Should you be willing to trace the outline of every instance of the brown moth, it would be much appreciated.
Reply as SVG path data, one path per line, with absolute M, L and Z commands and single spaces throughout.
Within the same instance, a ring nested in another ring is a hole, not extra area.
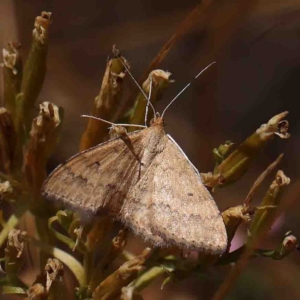
M 87 211 L 96 214 L 106 210 L 127 226 L 137 235 L 157 246 L 163 247 L 173 245 L 183 248 L 196 250 L 203 253 L 219 255 L 223 253 L 227 246 L 227 235 L 223 220 L 213 198 L 203 184 L 200 175 L 171 137 L 165 133 L 163 118 L 156 116 L 148 128 L 130 133 L 125 137 L 116 138 L 79 153 L 58 167 L 50 174 L 43 187 L 43 193 L 48 199 L 59 200 L 76 209 Z
M 156 113 L 150 127 L 127 134 L 122 134 L 115 138 L 79 153 L 55 169 L 46 180 L 42 189 L 44 196 L 50 199 L 61 201 L 77 210 L 97 214 L 106 211 L 115 218 L 119 220 L 137 235 L 156 246 L 165 247 L 173 245 L 183 249 L 196 250 L 204 254 L 221 255 L 227 248 L 227 235 L 223 219 L 213 198 L 202 182 L 200 175 L 184 153 L 170 136 L 165 133 L 163 118 Z

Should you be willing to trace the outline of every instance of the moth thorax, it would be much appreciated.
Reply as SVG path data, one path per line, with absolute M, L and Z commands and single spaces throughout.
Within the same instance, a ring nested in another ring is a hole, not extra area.
M 157 126 L 164 127 L 165 125 L 164 119 L 158 115 L 159 116 L 155 116 L 150 122 L 150 126 Z

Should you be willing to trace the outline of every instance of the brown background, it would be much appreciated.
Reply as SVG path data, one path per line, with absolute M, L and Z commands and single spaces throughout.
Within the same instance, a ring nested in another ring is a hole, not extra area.
M 277 139 L 261 154 L 248 174 L 233 186 L 216 192 L 215 198 L 221 210 L 227 207 L 241 203 L 255 178 L 281 152 L 286 153 L 281 167 L 293 182 L 287 189 L 282 200 L 286 205 L 283 213 L 263 245 L 272 248 L 280 241 L 284 233 L 291 229 L 300 239 L 299 196 L 300 159 L 299 154 L 300 138 L 299 103 L 300 85 L 300 2 L 295 0 L 281 1 L 248 1 L 232 4 L 221 1 L 202 1 L 212 7 L 207 14 L 200 15 L 185 36 L 176 43 L 160 67 L 171 72 L 176 82 L 172 84 L 164 98 L 157 107 L 160 112 L 186 83 L 211 61 L 216 60 L 217 64 L 196 81 L 174 104 L 166 114 L 167 130 L 183 149 L 194 164 L 202 172 L 211 171 L 213 164 L 211 149 L 227 139 L 239 143 L 276 113 L 288 110 L 292 137 L 287 141 Z M 79 116 L 90 112 L 93 100 L 99 89 L 107 57 L 110 53 L 112 45 L 116 44 L 130 63 L 133 74 L 138 78 L 184 18 L 200 2 L 192 0 L 174 2 L 157 0 L 101 1 L 97 0 L 75 1 L 42 0 L 20 1 L 0 0 L 0 43 L 1 49 L 10 39 L 22 42 L 22 54 L 26 57 L 29 48 L 34 19 L 43 10 L 52 12 L 51 40 L 48 59 L 48 71 L 43 90 L 39 97 L 40 101 L 50 101 L 65 108 L 64 126 L 60 143 L 50 163 L 49 170 L 78 151 L 79 140 L 86 122 Z M 300 299 L 300 254 L 296 252 L 280 262 L 266 259 L 253 260 L 238 282 L 228 299 Z M 180 283 L 167 285 L 162 292 L 159 288 L 160 282 L 145 291 L 143 295 L 147 299 L 209 299 L 228 270 L 224 268 L 211 270 L 200 277 L 195 277 Z M 258 202 L 272 178 L 271 176 L 255 197 Z M 245 227 L 238 235 L 235 245 L 242 242 Z

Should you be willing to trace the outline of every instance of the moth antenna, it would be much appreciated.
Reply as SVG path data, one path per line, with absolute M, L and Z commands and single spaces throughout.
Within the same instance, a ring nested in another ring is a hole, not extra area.
M 149 99 L 140 85 L 139 85 L 137 81 L 132 74 L 126 65 L 118 55 L 118 57 L 121 63 L 124 67 L 134 82 L 141 92 L 144 97 L 147 101 L 147 106 L 149 102 L 149 104 L 151 107 L 153 111 L 154 116 L 156 114 L 155 109 L 151 102 L 150 101 L 150 97 Z
M 81 115 L 81 117 L 90 118 L 101 121 L 105 123 L 109 124 L 113 126 L 127 126 L 132 127 L 145 128 L 148 126 L 133 124 L 116 124 L 112 122 L 106 120 L 98 117 L 87 115 Z
M 147 122 L 148 116 L 149 105 L 152 103 L 150 102 L 152 90 L 153 79 L 151 75 L 150 79 L 150 83 L 149 94 L 146 107 L 145 116 L 145 126 L 147 126 Z M 154 117 L 155 115 L 155 111 L 153 111 L 154 113 Z
M 166 111 L 175 100 L 190 86 L 192 82 L 189 83 L 175 96 L 167 106 L 162 113 L 161 117 L 163 118 L 164 115 Z M 211 63 L 195 76 L 194 79 L 196 79 L 205 71 L 214 64 L 217 62 L 215 61 Z

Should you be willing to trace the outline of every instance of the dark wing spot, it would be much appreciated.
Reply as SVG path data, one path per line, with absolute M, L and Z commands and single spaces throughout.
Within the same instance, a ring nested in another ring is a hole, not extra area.
M 193 196 L 193 193 L 188 193 L 188 196 Z
M 88 180 L 87 178 L 81 175 L 74 174 L 73 176 L 75 180 L 76 179 L 77 180 L 79 185 L 83 185 L 83 186 L 87 184 Z
M 107 187 L 111 189 L 115 189 L 116 187 L 116 185 L 112 184 L 107 184 Z

